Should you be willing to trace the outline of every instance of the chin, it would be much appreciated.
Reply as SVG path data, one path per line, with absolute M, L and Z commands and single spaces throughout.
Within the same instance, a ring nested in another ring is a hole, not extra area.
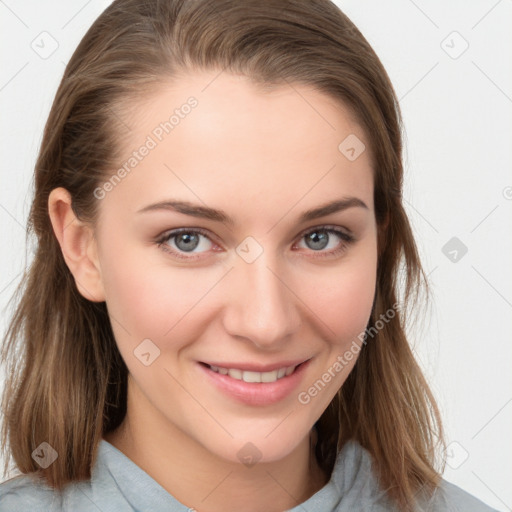
M 272 430 L 278 422 L 270 429 L 266 430 L 257 436 L 242 435 L 229 440 L 221 450 L 219 450 L 219 445 L 213 446 L 204 446 L 211 452 L 215 453 L 220 457 L 232 463 L 241 463 L 249 467 L 257 463 L 270 463 L 282 460 L 291 454 L 304 440 L 305 436 L 309 443 L 309 431 L 306 429 L 303 436 L 299 436 L 296 426 L 292 432 L 283 430 L 278 433 L 279 427 L 272 433 Z

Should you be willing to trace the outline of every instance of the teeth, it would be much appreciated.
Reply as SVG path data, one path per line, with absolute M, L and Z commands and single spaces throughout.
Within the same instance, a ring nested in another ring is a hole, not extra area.
M 216 372 L 224 375 L 228 375 L 232 378 L 250 383 L 270 383 L 289 375 L 295 370 L 296 366 L 291 366 L 272 371 L 266 372 L 244 371 L 237 369 L 229 369 L 211 365 L 210 368 Z
M 251 371 L 244 371 L 242 374 L 242 380 L 253 383 L 256 382 L 261 382 L 262 373 Z
M 229 369 L 228 371 L 228 375 L 233 378 L 238 380 L 242 380 L 243 371 L 236 369 Z

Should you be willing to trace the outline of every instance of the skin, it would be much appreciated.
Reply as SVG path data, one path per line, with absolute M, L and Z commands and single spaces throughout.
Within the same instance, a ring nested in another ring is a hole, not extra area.
M 199 103 L 136 167 L 101 200 L 98 222 L 92 227 L 74 217 L 66 189 L 53 189 L 49 199 L 50 217 L 65 258 L 80 292 L 91 301 L 106 301 L 116 341 L 129 370 L 127 417 L 119 428 L 105 437 L 179 501 L 201 512 L 234 511 L 283 511 L 305 501 L 328 481 L 309 449 L 312 428 L 354 367 L 356 356 L 307 404 L 300 403 L 297 395 L 315 383 L 368 325 L 375 290 L 377 259 L 377 232 L 373 202 L 373 175 L 369 144 L 362 129 L 340 103 L 308 86 L 293 83 L 264 92 L 244 76 L 196 71 L 162 87 L 131 109 L 124 122 L 132 129 L 121 138 L 126 157 L 143 144 L 149 134 L 191 95 Z M 198 366 L 198 361 L 257 362 L 262 364 L 312 358 L 297 389 L 275 404 L 255 406 L 240 403 L 211 384 Z M 224 210 L 233 220 L 233 226 L 168 210 L 136 213 L 145 206 L 171 198 Z M 182 250 L 183 260 L 162 249 L 181 251 L 174 238 L 159 246 L 155 240 L 166 231 L 181 228 L 203 228 L 209 234 L 191 254 Z M 297 219 L 302 212 L 351 195 L 363 201 L 368 208 L 354 207 L 299 224 Z M 351 244 L 332 234 L 325 249 L 307 243 L 303 232 L 328 225 L 350 233 L 356 238 Z M 354 161 L 349 161 L 337 148 L 349 134 L 355 134 L 368 148 Z M 255 239 L 264 252 L 249 264 L 235 250 L 248 235 Z M 148 367 L 133 352 L 148 337 L 161 353 Z M 242 464 L 236 453 L 249 441 L 258 448 L 262 458 L 250 468 Z

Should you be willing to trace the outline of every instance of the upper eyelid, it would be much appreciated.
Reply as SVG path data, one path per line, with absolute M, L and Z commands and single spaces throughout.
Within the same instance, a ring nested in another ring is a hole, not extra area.
M 353 236 L 353 234 L 351 230 L 347 228 L 331 224 L 319 224 L 321 225 L 317 225 L 307 228 L 299 233 L 300 234 L 296 236 L 302 236 L 316 230 L 325 230 L 340 231 L 348 235 Z

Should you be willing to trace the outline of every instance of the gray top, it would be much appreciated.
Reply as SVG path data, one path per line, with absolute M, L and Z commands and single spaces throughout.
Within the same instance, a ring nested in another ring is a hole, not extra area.
M 179 502 L 129 458 L 111 444 L 102 439 L 98 449 L 98 456 L 92 471 L 91 480 L 67 485 L 61 496 L 32 475 L 20 475 L 0 484 L 0 512 L 54 512 L 61 511 L 84 512 L 189 512 L 193 510 Z M 287 512 L 388 512 L 396 510 L 388 501 L 384 493 L 379 487 L 371 469 L 371 455 L 354 441 L 349 441 L 339 453 L 329 482 L 309 499 Z M 431 501 L 418 506 L 418 511 L 453 512 L 497 512 L 458 487 L 443 480 Z

